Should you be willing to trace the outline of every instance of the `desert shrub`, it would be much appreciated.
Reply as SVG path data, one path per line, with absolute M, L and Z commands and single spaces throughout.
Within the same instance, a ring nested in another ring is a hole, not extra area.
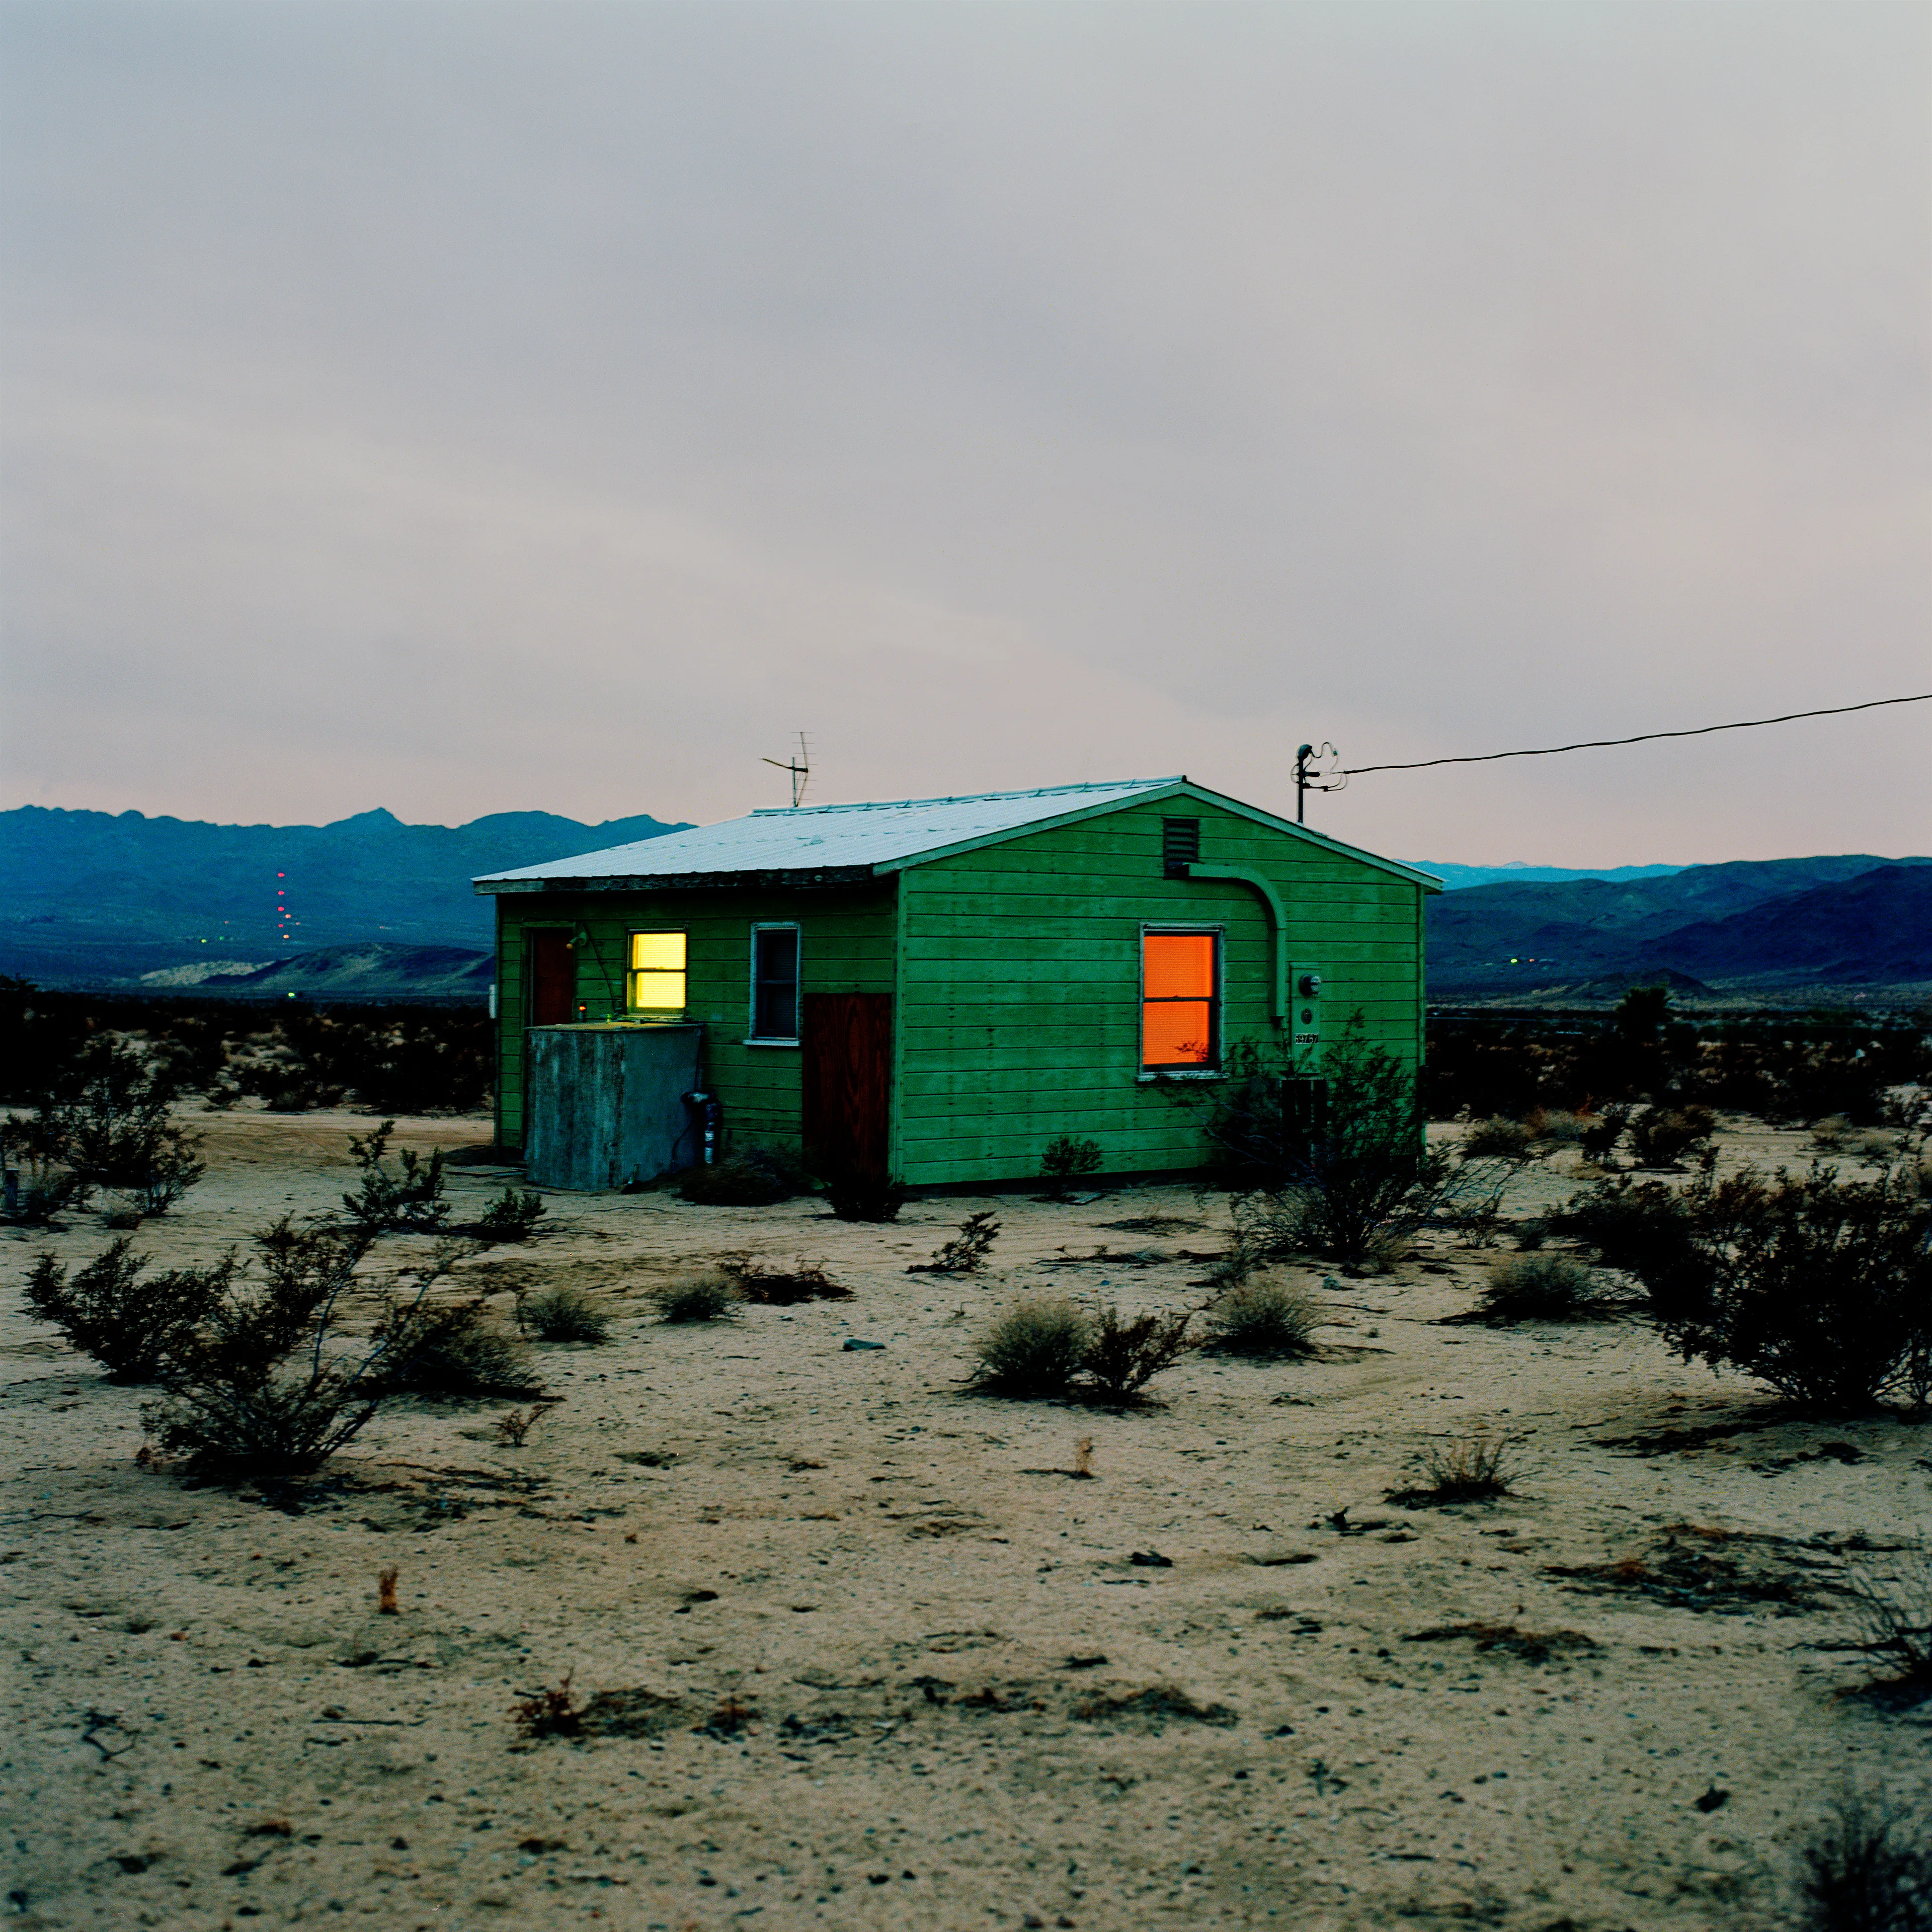
M 350 1153 L 361 1174 L 358 1188 L 341 1197 L 352 1222 L 380 1232 L 396 1231 L 440 1232 L 448 1218 L 451 1207 L 445 1196 L 445 1154 L 434 1149 L 425 1162 L 411 1149 L 400 1151 L 399 1173 L 392 1173 L 384 1164 L 396 1122 L 388 1118 L 368 1136 L 350 1136 Z
M 716 1266 L 735 1285 L 744 1300 L 762 1305 L 790 1306 L 812 1300 L 851 1298 L 853 1290 L 832 1278 L 820 1264 L 797 1262 L 785 1267 L 742 1255 L 721 1258 Z
M 1631 1110 L 1627 1106 L 1612 1104 L 1594 1115 L 1585 1116 L 1577 1137 L 1580 1147 L 1586 1158 L 1598 1162 L 1609 1160 L 1630 1124 Z
M 1932 1932 L 1932 1843 L 1922 1816 L 1875 1798 L 1849 1792 L 1840 1797 L 1830 1815 L 1800 1849 L 1796 1889 L 1803 1912 L 1803 1932 Z
M 691 1323 L 729 1318 L 736 1316 L 744 1296 L 738 1282 L 722 1270 L 688 1276 L 659 1286 L 650 1291 L 650 1298 L 657 1307 L 661 1321 L 668 1323 Z
M 527 1239 L 536 1230 L 537 1223 L 547 1213 L 546 1204 L 538 1193 L 506 1185 L 502 1192 L 488 1202 L 473 1231 L 480 1239 L 493 1243 L 519 1242 Z
M 1358 1268 L 1381 1246 L 1398 1246 L 1423 1224 L 1443 1220 L 1492 1229 L 1503 1187 L 1518 1164 L 1518 1157 L 1461 1156 L 1426 1144 L 1412 1076 L 1399 1058 L 1369 1041 L 1359 1012 L 1344 1026 L 1323 1058 L 1322 1100 L 1305 1144 L 1280 1148 L 1286 1185 L 1238 1200 L 1236 1250 L 1246 1267 L 1301 1253 L 1318 1255 Z
M 72 1173 L 80 1191 L 99 1186 L 132 1195 L 146 1214 L 162 1214 L 205 1174 L 205 1166 L 194 1155 L 199 1138 L 169 1122 L 168 1112 L 177 1090 L 164 1070 L 151 1069 L 140 1052 L 104 1037 L 97 1037 L 83 1047 L 40 1100 L 31 1136 L 43 1160 L 61 1162 Z
M 15 1225 L 46 1226 L 78 1196 L 79 1179 L 61 1160 L 59 1139 L 44 1118 L 26 1118 L 0 1115 L 0 1166 L 5 1175 L 4 1212 L 6 1220 Z
M 1691 1232 L 1675 1192 L 1665 1182 L 1635 1180 L 1620 1174 L 1574 1197 L 1549 1220 L 1553 1231 L 1572 1236 L 1594 1249 L 1604 1266 L 1631 1272 L 1645 1283 L 1654 1301 L 1670 1300 L 1676 1282 L 1696 1272 Z
M 1315 1352 L 1313 1332 L 1321 1319 L 1318 1307 L 1306 1290 L 1280 1274 L 1262 1271 L 1234 1286 L 1208 1307 L 1206 1316 L 1214 1334 L 1209 1346 L 1226 1353 L 1253 1358 L 1285 1358 L 1305 1356 Z
M 232 1251 L 211 1268 L 146 1274 L 146 1259 L 133 1253 L 131 1240 L 123 1237 L 72 1276 L 48 1253 L 38 1257 L 26 1286 L 25 1300 L 32 1313 L 56 1326 L 71 1345 L 99 1362 L 112 1381 L 139 1383 L 155 1381 L 169 1362 L 193 1344 L 197 1330 L 228 1291 L 240 1265 Z
M 1175 1365 L 1190 1346 L 1191 1311 L 1169 1316 L 1150 1313 L 1124 1319 L 1113 1306 L 1102 1306 L 1094 1321 L 1079 1364 L 1080 1373 L 1094 1393 L 1105 1401 L 1123 1404 L 1136 1401 L 1153 1376 Z
M 1528 1156 L 1539 1136 L 1526 1120 L 1514 1120 L 1499 1114 L 1474 1122 L 1465 1133 L 1461 1144 L 1463 1154 L 1472 1156 L 1494 1156 L 1518 1160 Z
M 830 1179 L 826 1184 L 826 1200 L 835 1217 L 848 1222 L 883 1224 L 895 1221 L 910 1192 L 898 1180 L 848 1174 Z
M 562 1286 L 528 1297 L 518 1303 L 518 1324 L 541 1340 L 552 1342 L 572 1342 L 598 1345 L 608 1340 L 611 1327 L 611 1316 L 589 1296 L 577 1289 Z
M 368 1229 L 340 1230 L 284 1218 L 256 1238 L 261 1280 L 232 1277 L 194 1345 L 170 1355 L 160 1377 L 166 1400 L 143 1410 L 143 1421 L 164 1449 L 216 1480 L 274 1484 L 314 1472 L 356 1437 L 376 1412 L 408 1351 L 434 1328 L 425 1299 L 432 1285 L 449 1271 L 460 1252 L 446 1244 L 428 1261 L 396 1278 L 416 1284 L 412 1296 L 393 1296 L 386 1318 L 369 1340 L 346 1344 L 335 1318 L 374 1237 Z
M 262 1098 L 268 1112 L 280 1114 L 301 1113 L 338 1106 L 345 1096 L 343 1084 L 319 1076 L 312 1067 L 299 1062 L 263 1058 L 239 1064 L 233 1073 L 234 1088 L 240 1094 Z
M 1505 1257 L 1492 1265 L 1480 1294 L 1483 1312 L 1488 1319 L 1498 1322 L 1586 1320 L 1600 1313 L 1604 1307 L 1594 1274 L 1588 1267 L 1569 1256 L 1536 1251 Z
M 1684 1154 L 1708 1146 L 1715 1130 L 1714 1117 L 1709 1108 L 1696 1105 L 1675 1108 L 1653 1106 L 1637 1114 L 1630 1123 L 1629 1136 L 1633 1156 L 1638 1166 L 1648 1169 L 1674 1166 Z
M 1063 1201 L 1067 1196 L 1069 1183 L 1078 1178 L 1096 1173 L 1102 1163 L 1102 1150 L 1097 1140 L 1063 1133 L 1049 1141 L 1042 1154 L 1040 1172 L 1049 1184 L 1048 1198 Z
M 1524 1252 L 1534 1252 L 1541 1249 L 1548 1238 L 1550 1231 L 1549 1221 L 1544 1217 L 1531 1216 L 1515 1223 L 1513 1232 L 1518 1250 Z
M 1210 1153 L 1208 1171 L 1216 1184 L 1237 1193 L 1277 1192 L 1294 1184 L 1302 1172 L 1312 1142 L 1320 1134 L 1328 1092 L 1285 1045 L 1267 1052 L 1250 1040 L 1234 1041 L 1225 1055 L 1222 1079 L 1212 1092 L 1202 1130 Z M 1199 1090 L 1189 1088 L 1175 1095 L 1184 1104 L 1196 1103 Z
M 1422 1483 L 1389 1492 L 1388 1500 L 1412 1507 L 1438 1506 L 1494 1499 L 1508 1493 L 1514 1470 L 1511 1466 L 1516 1442 L 1511 1436 L 1479 1430 L 1445 1444 L 1431 1445 L 1419 1459 Z
M 1932 1396 L 1932 1210 L 1903 1157 L 1870 1178 L 1846 1182 L 1822 1166 L 1799 1176 L 1746 1171 L 1721 1180 L 1708 1170 L 1675 1195 L 1658 1183 L 1604 1197 L 1569 1217 L 1585 1234 L 1592 1220 L 1612 1223 L 1612 1238 L 1598 1244 L 1605 1260 L 1628 1268 L 1646 1286 L 1660 1332 L 1683 1358 L 1732 1368 L 1762 1381 L 1799 1406 L 1827 1412 L 1858 1412 L 1897 1394 L 1922 1412 Z
M 1094 1332 L 1090 1317 L 1071 1300 L 1057 1298 L 1024 1300 L 1008 1310 L 988 1328 L 977 1341 L 978 1384 L 994 1392 L 1028 1396 L 1064 1394 L 1082 1367 Z
M 939 1247 L 928 1262 L 908 1265 L 908 1273 L 958 1274 L 976 1271 L 983 1263 L 1000 1232 L 1000 1222 L 990 1211 L 982 1211 L 969 1215 L 960 1225 L 958 1234 Z
M 798 1174 L 791 1164 L 772 1150 L 754 1145 L 735 1152 L 723 1160 L 686 1169 L 680 1178 L 678 1189 L 685 1201 L 697 1204 L 726 1206 L 766 1206 L 788 1199 L 800 1191 Z
M 1534 1139 L 1564 1144 L 1578 1143 L 1590 1117 L 1566 1109 L 1550 1109 L 1538 1107 L 1526 1116 L 1526 1123 Z
M 542 1394 L 541 1383 L 531 1369 L 527 1348 L 516 1336 L 494 1324 L 482 1300 L 432 1305 L 418 1298 L 407 1300 L 392 1297 L 375 1334 L 388 1350 L 376 1380 L 383 1394 L 406 1393 L 453 1400 L 488 1396 L 526 1398 Z
M 1893 1687 L 1932 1698 L 1932 1550 L 1922 1545 L 1868 1557 L 1846 1573 L 1845 1585 L 1851 1599 L 1861 1648 L 1885 1660 L 1893 1672 Z

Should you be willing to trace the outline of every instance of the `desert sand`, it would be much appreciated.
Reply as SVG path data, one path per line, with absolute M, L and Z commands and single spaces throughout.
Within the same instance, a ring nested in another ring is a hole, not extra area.
M 1113 1296 L 1126 1310 L 1187 1305 L 1228 1226 L 1226 1198 L 1161 1184 L 1056 1206 L 1018 1195 L 916 1201 L 890 1226 L 846 1226 L 808 1198 L 760 1210 L 693 1208 L 670 1196 L 553 1196 L 545 1232 L 464 1264 L 469 1292 L 569 1283 L 603 1297 L 619 1318 L 608 1346 L 536 1347 L 556 1406 L 519 1450 L 490 1426 L 509 1403 L 396 1402 L 298 1500 L 196 1486 L 140 1462 L 144 1390 L 112 1385 L 21 1310 L 19 1286 L 36 1251 L 85 1261 L 110 1238 L 96 1215 L 0 1240 L 10 1714 L 4 1768 L 13 1923 L 41 1927 L 542 1926 L 598 1922 L 625 1928 L 1291 1926 L 1310 1931 L 1470 1922 L 1538 1932 L 1768 1927 L 1789 1921 L 1792 1848 L 1847 1779 L 1932 1811 L 1932 1705 L 1900 1712 L 1870 1700 L 1841 1577 L 1928 1526 L 1932 1434 L 1894 1420 L 1792 1421 L 1762 1389 L 1675 1360 L 1644 1323 L 1447 1328 L 1494 1256 L 1435 1236 L 1380 1278 L 1308 1276 L 1327 1316 L 1318 1359 L 1272 1365 L 1190 1354 L 1137 1412 L 990 1399 L 965 1387 L 979 1326 L 1023 1293 Z M 278 1214 L 337 1207 L 358 1116 L 200 1115 L 209 1176 L 137 1242 L 164 1264 L 206 1261 Z M 656 1322 L 647 1291 L 694 1263 L 740 1251 L 823 1264 L 855 1297 L 676 1328 Z M 1518 1437 L 1513 1494 L 1447 1509 L 1390 1504 L 1423 1452 L 1480 1425 Z M 530 1740 L 512 1707 L 567 1678 L 576 1697 L 604 1691 L 604 1736 Z M 976 1208 L 1004 1223 L 987 1270 L 964 1278 L 906 1273 Z M 1524 1213 L 1579 1184 L 1570 1155 L 1528 1172 L 1511 1204 Z M 404 1122 L 400 1144 L 485 1143 L 482 1120 Z M 1732 1129 L 1725 1158 L 1802 1156 L 1802 1137 Z M 504 1178 L 475 1167 L 452 1174 L 458 1220 Z M 426 1244 L 392 1236 L 376 1251 L 382 1272 Z M 378 1615 L 378 1573 L 394 1567 L 400 1613 Z

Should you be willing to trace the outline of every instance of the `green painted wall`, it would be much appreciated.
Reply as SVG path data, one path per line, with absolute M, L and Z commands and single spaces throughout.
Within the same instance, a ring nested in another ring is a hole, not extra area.
M 908 868 L 901 874 L 896 1151 L 900 1173 L 912 1184 L 1012 1179 L 1035 1172 L 1046 1142 L 1060 1132 L 1091 1136 L 1102 1144 L 1105 1173 L 1187 1168 L 1202 1159 L 1198 1110 L 1177 1104 L 1175 1087 L 1139 1078 L 1139 944 L 1142 923 L 1196 921 L 1224 926 L 1223 1039 L 1274 1042 L 1270 926 L 1259 894 L 1242 884 L 1164 877 L 1161 821 L 1169 814 L 1200 817 L 1202 865 L 1243 864 L 1264 870 L 1287 903 L 1289 959 L 1323 974 L 1322 1030 L 1329 1036 L 1358 1008 L 1374 1040 L 1414 1064 L 1421 1040 L 1420 889 L 1371 866 L 1203 802 L 1168 799 Z M 1194 1079 L 1182 1090 L 1205 1096 L 1214 1083 Z
M 800 926 L 802 991 L 892 992 L 896 883 L 889 878 L 860 889 L 815 891 L 720 891 L 602 895 L 550 893 L 498 896 L 498 1138 L 503 1145 L 522 1144 L 526 933 L 531 926 L 559 926 L 576 933 L 576 994 L 592 1021 L 623 1015 L 625 942 L 632 930 L 685 930 L 688 934 L 687 1017 L 705 1024 L 706 1081 L 722 1102 L 728 1130 L 735 1138 L 798 1147 L 800 1106 L 800 1051 L 796 1046 L 749 1046 L 751 930 L 755 922 L 795 921 Z
M 897 1172 L 913 1185 L 1021 1179 L 1036 1173 L 1046 1143 L 1060 1132 L 1093 1136 L 1103 1148 L 1103 1172 L 1114 1174 L 1189 1168 L 1203 1158 L 1198 1109 L 1178 1105 L 1173 1086 L 1139 1077 L 1139 942 L 1143 922 L 1201 922 L 1223 927 L 1223 1046 L 1246 1036 L 1272 1046 L 1273 939 L 1261 896 L 1244 884 L 1165 877 L 1161 852 L 1164 817 L 1198 816 L 1202 866 L 1244 865 L 1264 871 L 1286 904 L 1288 958 L 1322 974 L 1322 1030 L 1330 1039 L 1359 1010 L 1374 1040 L 1416 1065 L 1422 1045 L 1422 890 L 1376 867 L 1198 800 L 1168 797 L 911 867 L 869 886 L 834 890 L 499 896 L 500 1137 L 508 1145 L 522 1139 L 524 931 L 536 924 L 577 931 L 577 994 L 594 1020 L 622 1010 L 624 936 L 632 929 L 683 928 L 690 934 L 688 1016 L 706 1024 L 706 1078 L 736 1137 L 796 1147 L 800 1126 L 799 1049 L 744 1046 L 748 1028 L 750 928 L 756 921 L 796 920 L 802 927 L 803 990 L 883 992 L 895 995 L 893 1144 Z M 1205 1099 L 1213 1082 L 1192 1079 L 1184 1086 Z

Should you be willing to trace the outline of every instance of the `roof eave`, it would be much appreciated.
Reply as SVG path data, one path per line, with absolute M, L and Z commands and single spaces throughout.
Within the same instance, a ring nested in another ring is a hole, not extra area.
M 562 892 L 654 892 L 682 890 L 713 890 L 754 887 L 801 890 L 844 886 L 870 882 L 875 875 L 873 867 L 855 866 L 813 868 L 777 868 L 668 874 L 590 874 L 520 878 L 513 875 L 486 875 L 472 879 L 472 890 L 478 895 L 491 896 Z

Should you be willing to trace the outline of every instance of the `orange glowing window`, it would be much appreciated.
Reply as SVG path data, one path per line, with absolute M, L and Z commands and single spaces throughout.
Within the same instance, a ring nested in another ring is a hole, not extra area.
M 1218 1065 L 1218 934 L 1215 932 L 1150 932 L 1143 934 L 1142 990 L 1142 1066 L 1148 1070 L 1204 1069 Z

